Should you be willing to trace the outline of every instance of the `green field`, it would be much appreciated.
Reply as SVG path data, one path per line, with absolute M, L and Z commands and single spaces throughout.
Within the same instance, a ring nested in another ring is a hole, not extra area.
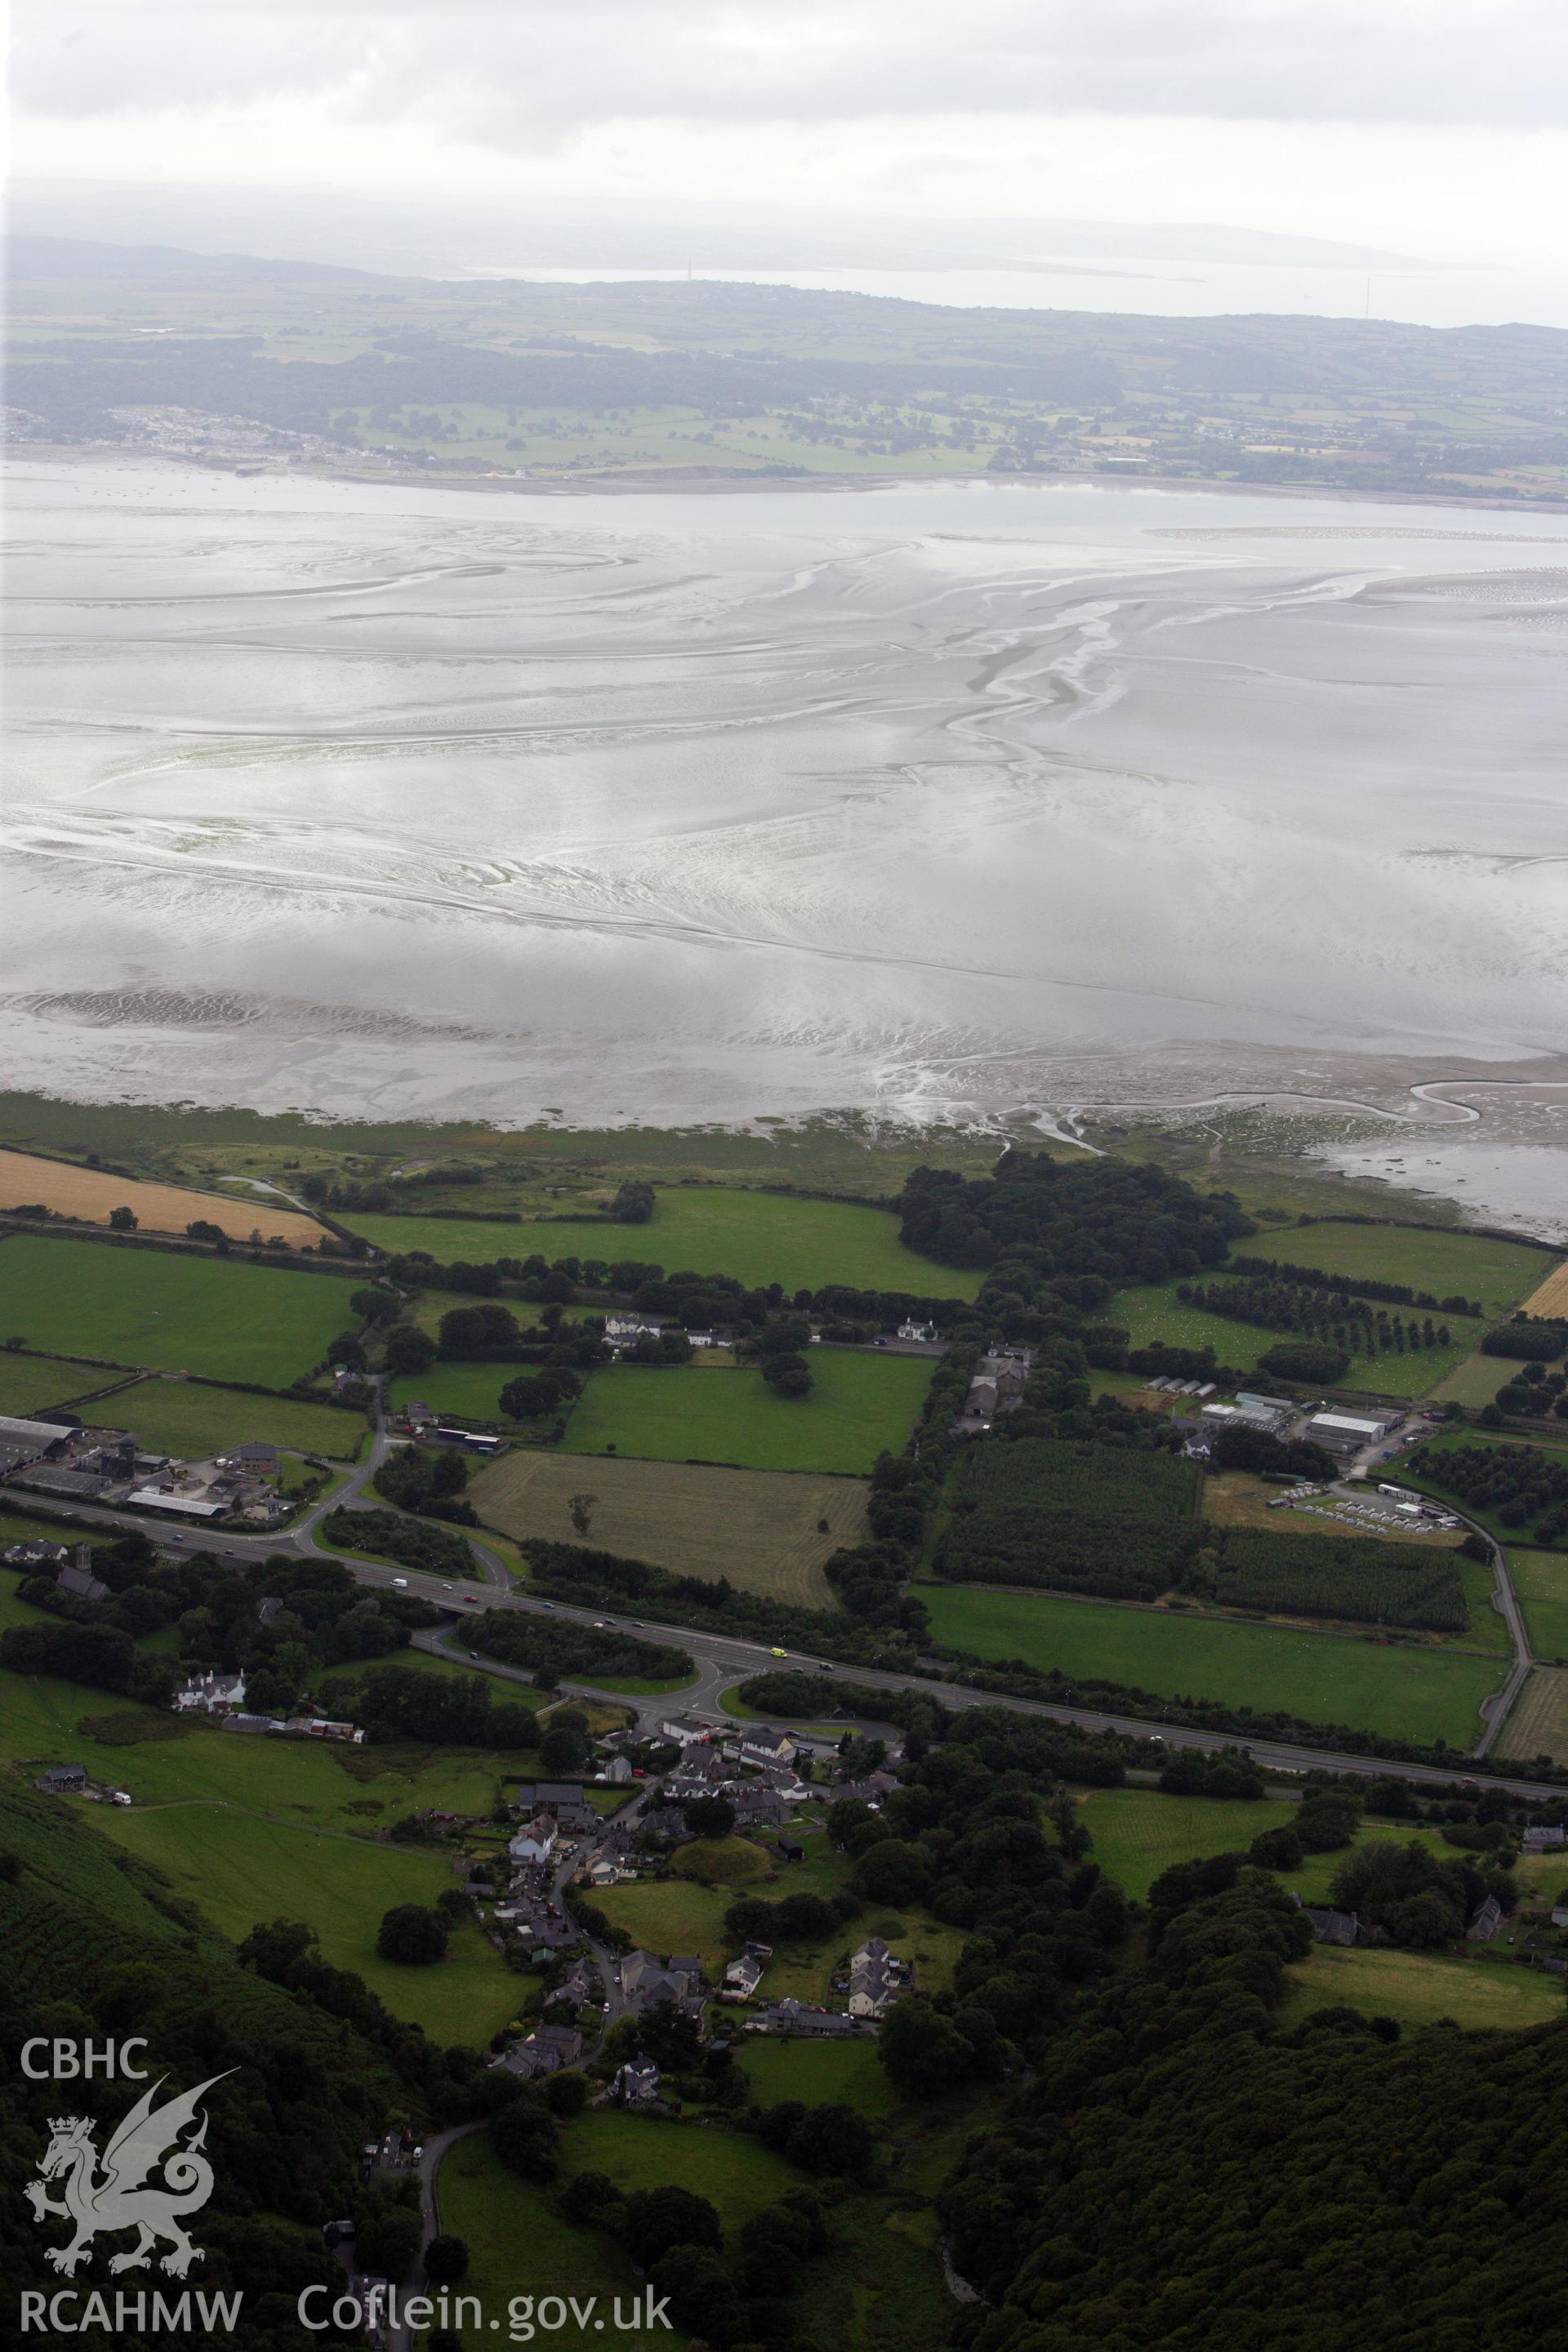
M 17 1625 L 57 1622 L 51 1613 L 20 1599 L 19 1591 L 24 1573 L 8 1568 L 0 1568 L 0 1631 Z M 0 1517 L 0 1551 L 16 1542 L 28 1539 L 38 1529 L 22 1527 L 7 1518 Z M 50 1534 L 46 1539 L 58 1539 Z
M 1500 1387 L 1512 1377 L 1520 1367 L 1503 1359 L 1484 1354 L 1478 1349 L 1460 1362 L 1431 1392 L 1436 1401 L 1458 1403 L 1476 1411 L 1494 1401 Z
M 1421 1742 L 1441 1738 L 1466 1751 L 1479 1734 L 1479 1702 L 1499 1686 L 1500 1670 L 1484 1660 L 1434 1649 L 1420 1650 L 1351 1637 L 1061 1599 L 1054 1595 L 921 1585 L 935 1639 L 986 1659 L 1017 1659 L 1074 1675 L 1102 1677 L 1170 1697 L 1194 1696 L 1264 1710 L 1281 1708 L 1310 1722 L 1383 1730 Z
M 730 1275 L 750 1286 L 779 1282 L 789 1291 L 834 1284 L 946 1298 L 973 1298 L 982 1278 L 978 1271 L 944 1267 L 904 1247 L 895 1215 L 869 1205 L 802 1199 L 747 1189 L 662 1187 L 654 1216 L 646 1225 L 627 1225 L 594 1218 L 524 1218 L 516 1224 L 479 1223 L 437 1216 L 359 1214 L 347 1221 L 377 1246 L 390 1252 L 424 1250 L 440 1262 L 484 1263 L 498 1256 L 635 1260 L 678 1271 Z
M 1172 1865 L 1244 1847 L 1262 1831 L 1282 1826 L 1295 1817 L 1296 1802 L 1291 1799 L 1222 1800 L 1165 1794 L 1148 1788 L 1128 1787 L 1091 1790 L 1077 1804 L 1078 1818 L 1093 1836 L 1092 1857 L 1129 1897 L 1144 1902 L 1153 1880 Z
M 1430 1292 L 1436 1297 L 1462 1296 L 1480 1302 L 1489 1318 L 1512 1308 L 1544 1281 L 1554 1262 L 1546 1253 L 1521 1244 L 1453 1230 L 1431 1227 L 1352 1223 L 1327 1220 L 1310 1226 L 1258 1234 L 1237 1245 L 1237 1254 L 1312 1266 L 1327 1272 L 1384 1281 Z
M 702 1886 L 685 1877 L 661 1881 L 643 1878 L 595 1892 L 592 1899 L 613 1925 L 625 1930 L 636 1946 L 659 1955 L 697 1954 L 710 1975 L 737 1947 L 736 1939 L 725 1936 L 722 1916 L 736 1895 L 731 1886 Z
M 0 1413 L 25 1418 L 36 1412 L 68 1403 L 83 1393 L 104 1388 L 118 1377 L 115 1373 L 80 1363 L 0 1349 Z
M 1544 1664 L 1568 1664 L 1568 1553 L 1510 1546 L 1507 1555 L 1510 1578 L 1521 1607 L 1532 1654 Z
M 132 1793 L 140 1806 L 176 1801 L 220 1801 L 295 1826 L 374 1831 L 419 1806 L 487 1817 L 497 1801 L 501 1780 L 518 1776 L 519 1758 L 487 1750 L 428 1749 L 400 1746 L 359 1748 L 182 1727 L 175 1717 L 135 1705 L 117 1696 L 48 1677 L 26 1677 L 0 1671 L 0 1759 L 27 1762 L 80 1761 Z M 115 1719 L 158 1736 L 126 1744 L 101 1742 L 79 1726 Z
M 473 1419 L 508 1428 L 517 1426 L 501 1414 L 499 1400 L 500 1389 L 528 1369 L 512 1363 L 437 1362 L 420 1374 L 400 1375 L 386 1385 L 388 1408 L 402 1406 L 411 1402 L 426 1402 L 436 1412 L 461 1423 Z
M 440 2043 L 482 2044 L 516 2013 L 522 1992 L 519 1979 L 508 1972 L 475 1919 L 460 1924 L 442 1961 L 428 1967 L 401 1967 L 381 1959 L 374 1946 L 383 1913 L 398 1903 L 431 1903 L 453 1884 L 448 1857 L 327 1831 L 292 1826 L 216 1804 L 174 1804 L 126 1811 L 108 1807 L 95 1813 L 95 1822 L 121 1846 L 160 1869 L 173 1888 L 237 1943 L 257 1924 L 282 1917 L 302 1920 L 317 1932 L 327 1961 L 358 1974 L 395 2015 L 419 2025 Z M 114 1776 L 124 1782 L 131 1773 L 117 1760 Z M 120 1752 L 128 1759 L 148 1752 L 133 1749 Z
M 513 2295 L 600 2297 L 603 2305 L 598 2330 L 591 2318 L 581 2331 L 573 2321 L 535 2339 L 569 2352 L 606 2345 L 611 2297 L 621 2295 L 628 2307 L 637 2283 L 616 2242 L 605 2233 L 575 2228 L 559 2215 L 552 2194 L 532 2189 L 505 2168 L 482 2132 L 457 2144 L 444 2160 L 437 2180 L 441 2227 L 463 2238 L 470 2249 L 470 2269 L 460 2292 L 478 2295 L 485 2314 L 502 2319 Z M 561 2148 L 563 2177 L 603 2171 L 625 2192 L 677 2182 L 712 2202 L 731 2240 L 746 2220 L 801 2185 L 805 2176 L 751 2137 L 723 2129 L 604 2110 L 586 2113 L 563 2131 Z M 681 2352 L 687 2339 L 680 2332 L 660 2327 L 652 2337 L 615 2336 L 616 2346 L 660 2344 L 667 2352 Z
M 1168 1794 L 1151 1788 L 1089 1790 L 1079 1801 L 1077 1813 L 1094 1839 L 1092 1856 L 1129 1896 L 1142 1902 L 1157 1876 L 1172 1865 L 1229 1851 L 1244 1850 L 1260 1832 L 1289 1824 L 1298 1811 L 1295 1799 L 1221 1800 Z M 1298 1871 L 1277 1874 L 1282 1885 L 1311 1903 L 1328 1903 L 1334 1875 L 1347 1850 L 1309 1855 Z M 1359 1825 L 1355 1843 L 1417 1841 L 1439 1853 L 1453 1856 L 1437 1832 L 1368 1816 Z
M 609 2312 L 617 2294 L 627 2308 L 638 2283 L 617 2243 L 605 2233 L 572 2226 L 555 2210 L 552 2195 L 524 2183 L 496 2154 L 488 2134 L 480 2131 L 453 2145 L 441 2163 L 437 2184 L 442 2230 L 461 2237 L 470 2251 L 470 2267 L 458 2293 L 478 2297 L 482 2312 L 500 2320 L 503 2332 L 494 2340 L 510 2343 L 506 2317 L 512 2297 L 576 2296 L 580 2304 L 596 2294 Z M 580 2329 L 570 2319 L 564 2329 L 536 2337 L 536 2343 L 574 2352 L 591 2345 L 620 2347 L 632 2339 Z M 682 2352 L 684 2336 L 659 2332 L 665 2352 Z M 483 2336 L 464 2330 L 464 2344 L 481 2343 Z
M 829 2043 L 752 2036 L 744 2040 L 739 2061 L 750 2082 L 755 2100 L 763 2105 L 787 2099 L 798 2099 L 807 2104 L 844 2104 L 877 2120 L 891 2114 L 900 2103 L 879 2062 L 875 2039 Z
M 752 1839 L 738 1834 L 717 1839 L 697 1838 L 678 1848 L 670 1857 L 671 1866 L 679 1876 L 704 1886 L 736 1887 L 777 1870 L 776 1859 Z
M 1389 2015 L 1410 2032 L 1447 2018 L 1467 2030 L 1516 2030 L 1560 2019 L 1564 2008 L 1562 1981 L 1533 1969 L 1497 1962 L 1378 1948 L 1316 1947 L 1304 1959 L 1287 1969 L 1288 1990 L 1276 2021 L 1288 2030 L 1317 2008 L 1347 2005 L 1371 2015 Z
M 676 2181 L 715 2205 L 727 2235 L 763 2208 L 802 2185 L 802 2175 L 795 2167 L 752 2137 L 716 2128 L 663 2122 L 616 2110 L 586 2111 L 563 2136 L 563 2172 L 570 2177 L 584 2169 L 605 2173 L 624 2193 Z
M 864 1540 L 868 1488 L 851 1477 L 735 1469 L 605 1456 L 596 1460 L 590 1478 L 577 1455 L 521 1447 L 479 1471 L 468 1491 L 482 1520 L 517 1538 L 582 1543 L 707 1580 L 727 1577 L 734 1587 L 812 1609 L 831 1610 L 838 1604 L 822 1566 L 835 1550 Z M 596 1496 L 588 1535 L 578 1538 L 570 1517 L 570 1497 L 586 1486 Z
M 294 1451 L 351 1460 L 362 1451 L 367 1429 L 363 1413 L 295 1399 L 257 1396 L 197 1383 L 154 1378 L 120 1391 L 100 1408 L 105 1424 L 131 1431 L 148 1449 L 198 1461 L 247 1441 L 269 1442 Z
M 917 1906 L 898 1911 L 870 1906 L 862 1916 L 838 1926 L 820 1943 L 792 1942 L 781 1945 L 766 1967 L 758 1997 L 773 2002 L 789 1995 L 815 2004 L 829 1999 L 834 1978 L 841 1976 L 852 1951 L 871 1934 L 883 1937 L 898 1957 L 910 1963 L 918 1990 L 929 1992 L 948 1990 L 968 1931 L 939 1922 Z M 842 1859 L 827 1850 L 819 1871 L 810 1877 L 812 1864 L 788 1866 L 772 1894 L 775 1899 L 792 1892 L 835 1893 L 845 1879 Z
M 351 1324 L 349 1285 L 333 1277 L 82 1240 L 14 1234 L 0 1242 L 0 1276 L 8 1328 L 34 1345 L 134 1366 L 175 1370 L 281 1389 L 320 1362 L 329 1339 Z M 101 1385 L 84 1373 L 80 1386 Z
M 1157 1342 L 1189 1348 L 1213 1347 L 1216 1362 L 1250 1372 L 1271 1347 L 1293 1335 L 1211 1314 L 1184 1303 L 1176 1296 L 1177 1281 L 1118 1290 L 1106 1311 L 1108 1319 L 1128 1331 L 1132 1348 Z M 1485 1327 L 1476 1320 L 1451 1316 L 1444 1318 L 1453 1335 L 1449 1346 L 1353 1357 L 1339 1386 L 1396 1398 L 1422 1396 L 1454 1372 L 1478 1344 Z M 1280 1255 L 1300 1265 L 1309 1261 L 1296 1250 L 1293 1234 L 1280 1243 Z M 1226 1269 L 1219 1267 L 1211 1278 L 1222 1278 Z
M 563 1450 L 579 1454 L 603 1454 L 610 1445 L 620 1454 L 666 1461 L 694 1461 L 763 1470 L 867 1475 L 883 1450 L 900 1452 L 910 1434 L 933 1374 L 931 1360 L 813 1348 L 814 1391 L 804 1400 L 781 1399 L 755 1370 L 690 1366 L 669 1370 L 620 1366 L 591 1376 L 568 1423 Z

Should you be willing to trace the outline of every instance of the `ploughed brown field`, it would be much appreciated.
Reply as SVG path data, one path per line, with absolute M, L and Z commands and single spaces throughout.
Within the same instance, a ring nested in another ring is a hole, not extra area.
M 130 1207 L 142 1228 L 163 1234 L 183 1234 L 189 1223 L 199 1219 L 218 1226 L 232 1241 L 246 1242 L 258 1231 L 266 1239 L 279 1235 L 293 1248 L 316 1248 L 325 1230 L 310 1217 L 257 1196 L 238 1200 L 149 1181 L 132 1179 L 9 1150 L 0 1150 L 0 1212 L 37 1203 L 68 1218 L 106 1224 L 113 1208 Z

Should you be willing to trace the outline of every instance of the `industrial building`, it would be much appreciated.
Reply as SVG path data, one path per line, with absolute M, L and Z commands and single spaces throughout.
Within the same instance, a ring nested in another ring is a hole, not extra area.
M 1304 1433 L 1313 1443 L 1336 1454 L 1352 1454 L 1382 1440 L 1404 1417 L 1396 1412 L 1369 1415 L 1326 1412 L 1314 1416 Z

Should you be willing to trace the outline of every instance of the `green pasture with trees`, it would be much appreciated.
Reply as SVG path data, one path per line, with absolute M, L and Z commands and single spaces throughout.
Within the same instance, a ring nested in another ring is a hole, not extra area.
M 758 1370 L 698 1366 L 662 1370 L 619 1367 L 592 1375 L 568 1423 L 564 1448 L 578 1454 L 613 1453 L 658 1460 L 706 1462 L 762 1470 L 816 1471 L 865 1476 L 883 1451 L 902 1451 L 932 1378 L 931 1360 L 826 1348 L 811 1349 L 812 1391 L 804 1398 L 781 1396 Z
M 872 1205 L 717 1186 L 657 1187 L 652 1217 L 631 1224 L 606 1217 L 526 1216 L 514 1223 L 400 1214 L 351 1214 L 347 1222 L 378 1248 L 392 1253 L 423 1250 L 438 1262 L 486 1263 L 500 1256 L 643 1261 L 664 1267 L 731 1276 L 752 1287 L 779 1283 L 787 1293 L 837 1284 L 859 1288 L 971 1299 L 978 1287 L 978 1273 L 943 1268 L 941 1272 L 900 1242 L 896 1217 Z

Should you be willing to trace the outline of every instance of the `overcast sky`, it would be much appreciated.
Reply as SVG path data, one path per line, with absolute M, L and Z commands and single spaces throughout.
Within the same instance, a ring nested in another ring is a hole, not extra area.
M 1558 255 L 1568 208 L 1568 8 L 1563 0 L 15 0 L 14 171 L 32 178 L 338 188 L 366 197 L 417 194 L 613 211 L 655 201 L 939 219 L 1041 215 L 1113 221 L 1215 222 L 1365 243 L 1432 257 L 1546 264 Z

